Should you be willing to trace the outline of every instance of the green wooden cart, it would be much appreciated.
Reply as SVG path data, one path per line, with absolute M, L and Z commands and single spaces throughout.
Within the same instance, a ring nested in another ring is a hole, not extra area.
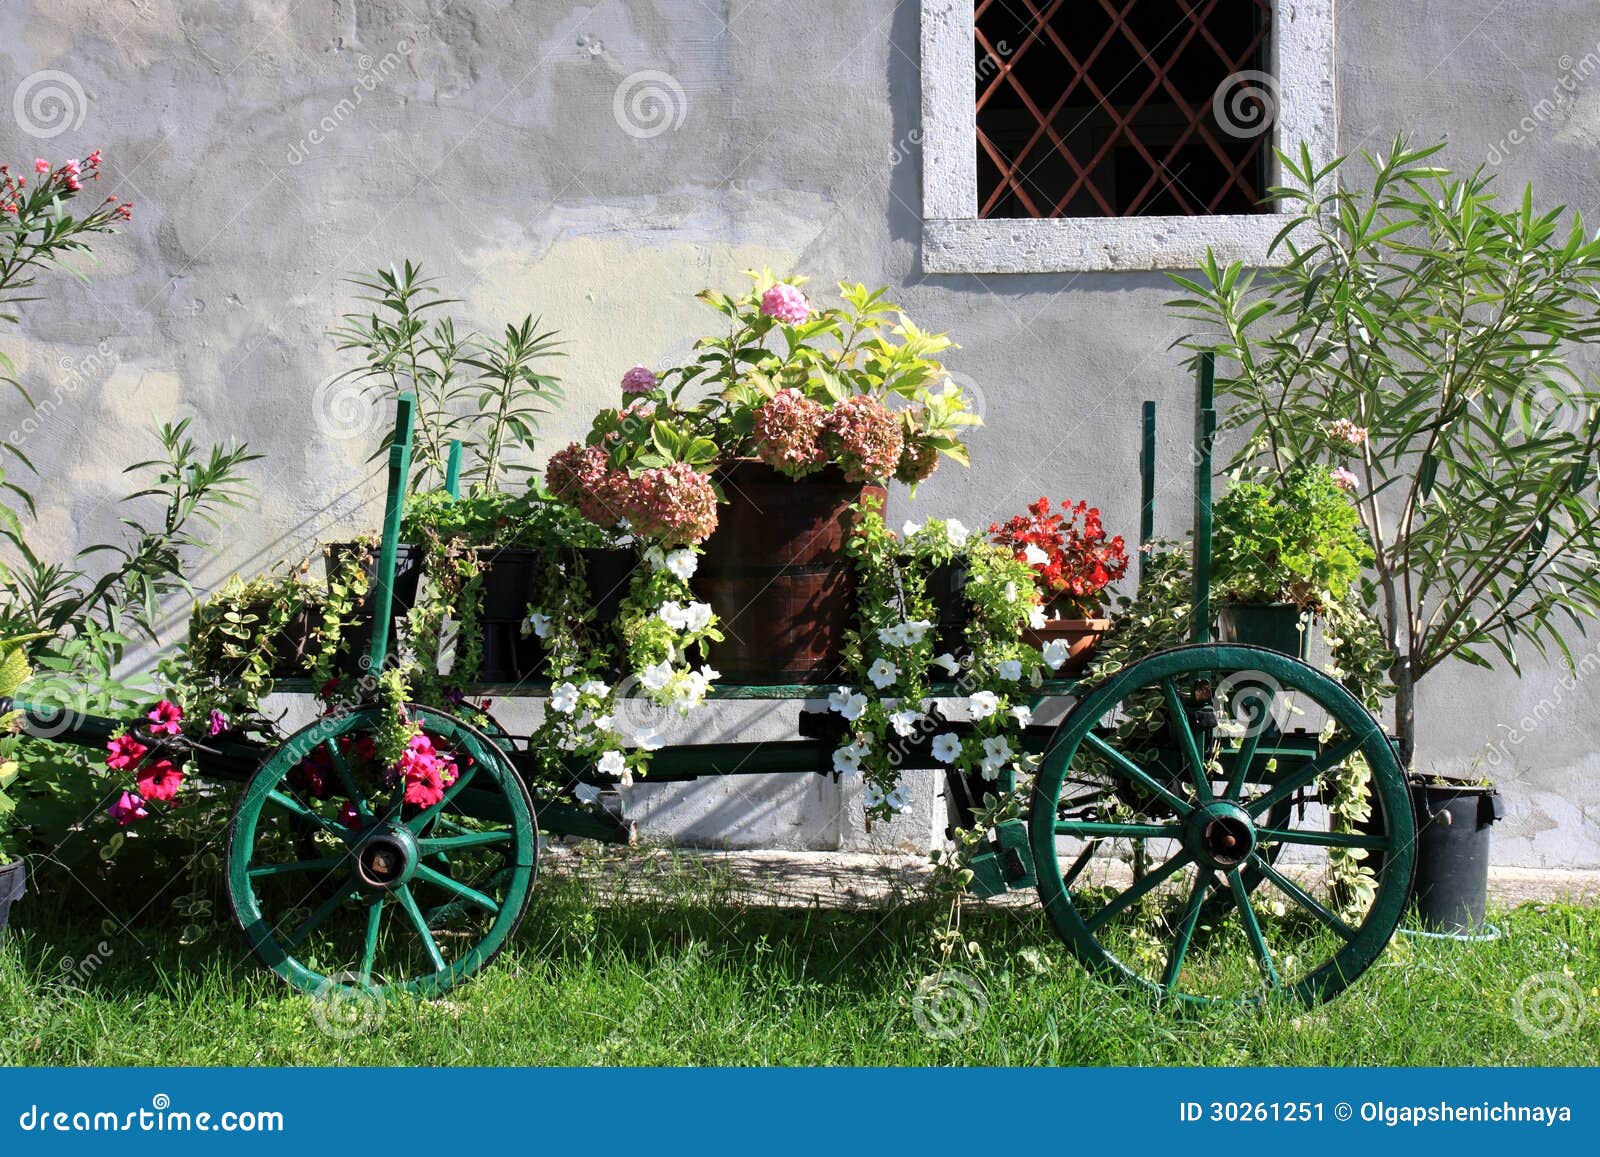
M 1375 719 L 1337 681 L 1289 654 L 1210 639 L 1210 588 L 1213 366 L 1201 358 L 1197 386 L 1193 642 L 1141 658 L 1094 685 L 1046 680 L 1034 700 L 1071 703 L 1058 725 L 1029 725 L 1025 745 L 1039 759 L 1024 815 L 996 823 L 973 862 L 972 890 L 982 895 L 1036 888 L 1050 927 L 1085 965 L 1120 983 L 1180 1001 L 1326 1000 L 1373 964 L 1391 937 L 1409 898 L 1414 858 L 1412 809 L 1392 743 Z M 616 783 L 592 766 L 571 767 L 572 782 L 599 794 L 594 803 L 552 802 L 534 810 L 527 740 L 481 729 L 445 709 L 416 705 L 427 734 L 454 757 L 460 774 L 433 806 L 410 806 L 371 768 L 381 708 L 367 701 L 322 716 L 273 750 L 228 741 L 186 750 L 202 774 L 244 780 L 229 832 L 226 881 L 237 921 L 258 958 L 298 989 L 326 994 L 332 986 L 437 995 L 484 968 L 509 943 L 530 902 L 542 832 L 625 843 L 633 837 Z M 788 741 L 673 745 L 654 754 L 652 782 L 774 772 L 831 776 L 839 721 L 816 703 L 816 686 L 721 686 L 715 698 L 811 701 Z M 401 509 L 410 456 L 411 404 L 401 400 L 374 591 L 375 623 L 390 622 Z M 62 739 L 96 746 L 126 729 L 121 721 L 81 717 L 65 736 L 49 711 L 13 704 Z M 1141 541 L 1152 535 L 1156 441 L 1154 403 L 1144 403 Z M 1007 776 L 989 783 L 946 772 L 947 798 L 964 818 L 985 792 L 1015 787 Z M 907 741 L 901 766 L 939 769 L 924 737 Z M 388 660 L 389 632 L 374 630 L 367 659 L 375 672 Z M 539 688 L 495 688 L 496 693 L 543 694 Z M 944 684 L 934 695 L 960 698 L 962 689 Z

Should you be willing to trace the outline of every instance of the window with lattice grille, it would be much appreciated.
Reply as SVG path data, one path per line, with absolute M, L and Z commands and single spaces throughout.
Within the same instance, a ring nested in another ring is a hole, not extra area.
M 1274 148 L 1308 146 L 1318 162 L 1331 158 L 1334 136 L 1332 0 L 923 0 L 923 84 L 924 268 L 930 272 L 1024 272 L 1088 269 L 1193 267 L 1210 247 L 1221 259 L 1266 265 L 1278 209 L 1263 199 L 1275 176 Z

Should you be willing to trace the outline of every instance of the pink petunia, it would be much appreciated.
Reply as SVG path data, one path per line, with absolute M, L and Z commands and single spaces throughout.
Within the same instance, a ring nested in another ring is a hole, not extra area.
M 107 809 L 107 813 L 121 825 L 126 826 L 148 816 L 148 811 L 144 805 L 144 800 L 136 794 L 124 791 L 118 799 Z
M 136 782 L 140 794 L 146 799 L 170 802 L 175 798 L 184 780 L 182 769 L 166 759 L 158 759 L 148 764 L 140 770 Z
M 177 735 L 181 733 L 181 722 L 183 715 L 180 707 L 163 698 L 147 716 L 150 721 L 149 731 L 153 734 Z
M 767 289 L 762 296 L 761 314 L 787 324 L 794 325 L 804 322 L 810 316 L 810 306 L 802 292 L 796 287 L 783 283 L 778 283 Z
M 106 762 L 108 769 L 121 771 L 132 768 L 147 754 L 148 748 L 137 740 L 132 733 L 126 733 L 109 741 L 107 745 L 107 757 Z
M 212 709 L 209 716 L 208 725 L 208 735 L 214 737 L 227 730 L 229 726 L 229 721 L 225 714 L 217 709 Z

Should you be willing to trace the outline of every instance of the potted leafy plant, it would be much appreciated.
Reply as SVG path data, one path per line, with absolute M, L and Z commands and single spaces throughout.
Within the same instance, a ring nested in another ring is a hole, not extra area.
M 1112 622 L 1101 615 L 1109 585 L 1125 575 L 1129 562 L 1123 536 L 1106 536 L 1100 510 L 1083 502 L 1061 504 L 1059 511 L 1052 511 L 1049 499 L 1042 497 L 1027 507 L 1027 513 L 990 526 L 990 539 L 1030 567 L 1044 605 L 1024 631 L 1024 642 L 1040 647 L 1053 640 L 1064 641 L 1068 648 L 1068 659 L 1060 669 L 1066 675 L 1083 670 Z
M 1358 516 L 1338 476 L 1326 467 L 1309 464 L 1290 471 L 1274 486 L 1246 480 L 1236 481 L 1214 506 L 1214 588 L 1218 594 L 1217 623 L 1220 640 L 1264 646 L 1304 659 L 1308 653 L 1311 622 L 1330 605 L 1341 602 L 1373 557 Z
M 1414 149 L 1398 138 L 1384 155 L 1366 157 L 1366 180 L 1334 182 L 1343 159 L 1319 170 L 1305 153 L 1281 158 L 1293 185 L 1273 192 L 1298 207 L 1280 235 L 1289 259 L 1282 269 L 1260 276 L 1207 260 L 1203 280 L 1177 279 L 1188 293 L 1175 306 L 1203 328 L 1188 344 L 1217 351 L 1219 392 L 1247 431 L 1232 464 L 1257 478 L 1282 479 L 1304 461 L 1332 464 L 1353 491 L 1359 516 L 1374 548 L 1373 581 L 1365 587 L 1389 652 L 1399 750 L 1404 767 L 1417 774 L 1417 691 L 1422 679 L 1455 659 L 1488 668 L 1495 654 L 1515 671 L 1529 649 L 1573 662 L 1567 629 L 1582 630 L 1600 605 L 1600 500 L 1594 463 L 1600 448 L 1600 387 L 1574 370 L 1568 352 L 1600 340 L 1600 243 L 1562 209 L 1536 211 L 1531 188 L 1512 204 L 1501 203 L 1482 170 L 1461 178 L 1433 162 L 1443 145 Z M 1484 888 L 1483 868 L 1475 865 L 1473 888 Z
M 26 886 L 26 863 L 9 847 L 5 837 L 16 802 L 6 792 L 18 778 L 20 768 L 15 754 L 20 740 L 16 732 L 21 712 L 12 711 L 0 716 L 0 937 L 4 934 L 13 904 L 23 896 Z M 7 702 L 32 673 L 25 648 L 26 644 L 49 634 L 32 633 L 0 639 L 0 700 Z
M 311 568 L 308 562 L 288 566 L 283 574 L 263 574 L 247 580 L 235 575 L 218 591 L 197 603 L 190 617 L 188 650 L 190 661 L 199 667 L 226 675 L 243 684 L 309 675 L 314 658 L 323 617 L 324 595 L 301 577 Z
M 689 363 L 659 373 L 637 365 L 621 381 L 626 404 L 598 416 L 587 440 L 553 456 L 545 474 L 549 490 L 599 523 L 669 547 L 705 543 L 695 588 L 725 623 L 725 637 L 710 657 L 730 680 L 824 681 L 838 674 L 853 610 L 854 577 L 846 550 L 854 509 L 870 498 L 881 502 L 890 478 L 914 486 L 935 471 L 941 454 L 966 463 L 960 432 L 978 421 L 934 357 L 952 344 L 942 335 L 924 333 L 878 290 L 841 284 L 842 307 L 820 308 L 804 295 L 802 277 L 780 280 L 763 270 L 750 292 L 736 296 L 708 290 L 698 296 L 725 319 L 726 332 L 699 340 Z

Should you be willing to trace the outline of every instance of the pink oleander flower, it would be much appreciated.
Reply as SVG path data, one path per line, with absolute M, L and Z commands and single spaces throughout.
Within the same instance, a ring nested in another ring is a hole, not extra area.
M 903 432 L 898 417 L 880 402 L 866 395 L 857 395 L 837 404 L 824 420 L 828 448 L 842 467 L 848 480 L 865 483 L 882 481 L 894 475 L 899 465 L 904 444 Z
M 157 759 L 141 768 L 136 780 L 137 791 L 147 800 L 154 800 L 171 803 L 185 779 L 181 768 L 166 759 Z
M 753 435 L 756 455 L 765 463 L 791 478 L 801 478 L 826 464 L 826 455 L 820 440 L 826 408 L 792 388 L 784 388 L 754 412 Z
M 906 440 L 895 473 L 896 480 L 908 485 L 915 485 L 924 481 L 934 473 L 938 466 L 938 450 L 931 444 Z
M 121 771 L 134 767 L 148 752 L 148 748 L 134 737 L 131 732 L 114 738 L 108 742 L 106 764 L 109 769 Z
M 1368 439 L 1368 429 L 1355 424 L 1352 420 L 1345 418 L 1339 418 L 1328 425 L 1326 433 L 1333 441 L 1346 443 L 1351 446 L 1360 446 Z
M 779 282 L 767 289 L 762 296 L 761 314 L 787 324 L 796 325 L 805 321 L 810 316 L 810 306 L 802 292 L 794 286 Z
M 51 172 L 51 165 L 46 159 L 40 158 L 36 158 L 34 165 L 35 173 L 41 175 Z
M 717 524 L 717 498 L 708 476 L 683 463 L 674 463 L 664 467 L 644 470 L 632 480 L 626 515 L 635 534 L 656 539 L 665 547 L 685 546 L 701 542 L 713 532 Z
M 574 443 L 550 457 L 545 470 L 545 484 L 558 499 L 576 508 L 589 520 L 607 529 L 615 528 L 621 519 L 628 516 L 630 501 L 630 482 L 625 472 L 613 470 L 604 448 Z
M 1343 467 L 1334 467 L 1330 472 L 1332 480 L 1340 489 L 1353 492 L 1358 488 L 1358 478 L 1353 472 Z
M 656 388 L 658 381 L 657 375 L 645 365 L 637 365 L 627 370 L 621 380 L 621 388 L 625 395 L 648 393 Z
M 102 162 L 102 157 L 101 150 L 95 149 L 85 158 L 84 162 L 90 169 L 98 169 Z
M 116 820 L 120 825 L 125 826 L 147 817 L 149 813 L 144 804 L 144 800 L 136 794 L 129 792 L 123 792 L 118 800 L 107 808 L 107 814 Z
M 163 699 L 146 715 L 150 723 L 149 730 L 151 734 L 159 734 L 176 735 L 181 733 L 182 710 L 169 700 Z
M 209 715 L 208 724 L 208 735 L 214 737 L 229 729 L 229 721 L 226 715 L 218 709 L 212 709 Z
M 81 168 L 79 162 L 74 159 L 66 161 L 63 167 L 63 171 L 68 174 L 73 176 L 77 176 L 81 174 Z

